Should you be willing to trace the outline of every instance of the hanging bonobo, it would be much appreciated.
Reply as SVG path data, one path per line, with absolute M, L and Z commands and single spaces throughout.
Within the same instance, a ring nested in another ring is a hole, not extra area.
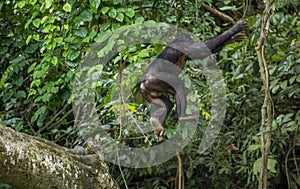
M 154 106 L 154 109 L 151 115 L 150 122 L 154 129 L 157 141 L 161 141 L 164 130 L 162 124 L 170 112 L 173 106 L 173 104 L 167 96 L 169 94 L 174 95 L 175 97 L 177 114 L 180 120 L 191 120 L 196 119 L 195 116 L 185 114 L 187 104 L 186 95 L 183 82 L 178 77 L 184 67 L 187 60 L 191 59 L 193 60 L 202 59 L 208 56 L 212 53 L 218 52 L 224 45 L 241 41 L 247 38 L 244 34 L 239 34 L 239 32 L 245 30 L 247 26 L 246 22 L 240 22 L 227 31 L 215 37 L 204 42 L 195 42 L 189 37 L 185 35 L 181 35 L 175 38 L 157 57 L 148 67 L 143 76 L 140 85 L 140 90 L 144 98 Z

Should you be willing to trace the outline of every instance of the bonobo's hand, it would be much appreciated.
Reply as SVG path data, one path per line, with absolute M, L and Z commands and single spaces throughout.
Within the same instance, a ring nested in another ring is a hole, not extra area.
M 156 140 L 157 142 L 161 142 L 163 139 L 164 128 L 161 124 L 158 119 L 151 117 L 150 120 L 150 122 L 153 128 L 154 128 L 154 132 L 156 136 Z
M 237 22 L 236 27 L 237 27 L 241 30 L 243 30 L 247 29 L 247 22 L 243 21 L 242 21 L 238 23 Z

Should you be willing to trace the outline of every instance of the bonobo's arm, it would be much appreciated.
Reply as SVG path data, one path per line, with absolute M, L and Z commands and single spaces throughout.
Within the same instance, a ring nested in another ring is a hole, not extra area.
M 228 44 L 233 43 L 240 41 L 242 41 L 246 39 L 246 36 L 242 35 L 240 35 L 234 36 L 247 28 L 247 23 L 243 21 L 238 23 L 234 26 L 225 32 L 220 35 L 219 35 L 216 37 L 205 41 L 205 44 L 209 50 L 213 53 L 214 53 L 222 49 L 222 47 L 223 47 Z

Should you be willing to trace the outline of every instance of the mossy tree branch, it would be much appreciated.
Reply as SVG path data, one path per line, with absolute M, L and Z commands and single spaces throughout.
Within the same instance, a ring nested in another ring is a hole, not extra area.
M 77 154 L 75 150 L 71 150 L 57 145 L 49 141 L 17 132 L 10 128 L 0 125 L 0 165 L 1 169 L 0 176 L 0 182 L 9 184 L 15 188 L 39 188 L 37 189 L 55 188 L 119 188 L 117 184 L 110 175 L 106 164 L 97 154 Z

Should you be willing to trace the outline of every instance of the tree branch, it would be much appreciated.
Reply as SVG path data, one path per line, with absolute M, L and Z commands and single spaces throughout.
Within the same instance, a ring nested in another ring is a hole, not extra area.
M 9 184 L 15 188 L 40 188 L 38 189 L 54 188 L 119 188 L 117 184 L 109 174 L 107 165 L 99 156 L 94 154 L 86 155 L 75 155 L 72 150 L 59 146 L 49 141 L 17 132 L 10 128 L 0 125 L 0 165 L 1 169 L 0 176 L 0 182 Z
M 204 3 L 201 4 L 204 9 L 208 11 L 217 16 L 225 21 L 230 23 L 234 25 L 235 24 L 236 24 L 235 20 L 231 17 L 223 13 L 216 9 L 211 7 L 208 5 Z

